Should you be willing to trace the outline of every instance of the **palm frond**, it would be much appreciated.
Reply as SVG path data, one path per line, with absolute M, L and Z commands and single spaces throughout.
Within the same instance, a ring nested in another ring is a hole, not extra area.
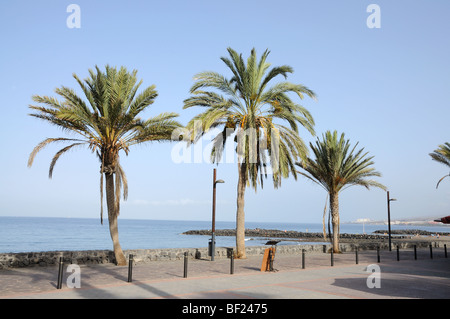
M 245 163 L 245 181 L 252 184 L 255 189 L 258 184 L 263 185 L 263 179 L 267 178 L 268 167 L 272 167 L 272 177 L 275 187 L 279 186 L 282 178 L 286 178 L 291 174 L 296 178 L 295 162 L 305 157 L 307 149 L 298 133 L 298 127 L 304 127 L 309 132 L 314 134 L 314 121 L 312 116 L 304 107 L 293 102 L 288 93 L 295 93 L 301 100 L 306 95 L 315 98 L 315 93 L 302 85 L 297 85 L 286 81 L 267 87 L 277 76 L 282 76 L 286 79 L 288 74 L 293 72 L 292 68 L 286 65 L 270 69 L 270 65 L 267 61 L 269 50 L 264 51 L 258 60 L 256 49 L 252 49 L 249 56 L 246 60 L 232 48 L 228 48 L 228 57 L 220 57 L 231 72 L 230 79 L 216 72 L 208 71 L 197 74 L 194 78 L 195 82 L 190 89 L 191 96 L 184 101 L 184 109 L 197 106 L 206 108 L 206 110 L 194 116 L 187 126 L 191 131 L 195 135 L 194 126 L 201 121 L 203 135 L 211 128 L 222 128 L 220 133 L 214 138 L 211 159 L 215 162 L 219 162 L 222 156 L 226 140 L 235 135 L 236 151 L 239 163 Z M 290 128 L 283 126 L 277 126 L 276 122 L 286 122 Z M 191 141 L 197 141 L 200 136 L 191 136 Z
M 439 145 L 438 149 L 434 150 L 434 152 L 429 154 L 432 159 L 433 160 L 446 166 L 450 167 L 450 143 L 447 142 L 442 145 Z M 439 184 L 440 180 L 438 183 Z
M 306 173 L 301 172 L 302 175 L 322 186 L 328 193 L 337 193 L 351 186 L 358 185 L 366 188 L 375 187 L 386 190 L 386 187 L 380 183 L 369 178 L 376 177 L 381 177 L 381 173 L 375 170 L 373 160 L 373 156 L 368 158 L 368 152 L 364 152 L 364 147 L 356 151 L 357 143 L 350 149 L 350 141 L 345 139 L 344 133 L 339 138 L 336 131 L 332 132 L 328 131 L 323 136 L 322 140 L 318 139 L 314 145 L 310 143 L 311 149 L 315 157 L 296 164 Z
M 74 142 L 72 141 L 81 142 L 79 141 L 84 142 L 84 141 L 78 139 L 60 138 L 47 138 L 36 146 L 31 153 L 28 160 L 28 167 L 31 167 L 33 163 L 34 159 L 38 152 L 51 143 L 58 142 Z
M 87 144 L 85 143 L 87 142 L 84 142 L 80 143 L 75 143 L 63 148 L 56 153 L 51 162 L 49 170 L 49 178 L 51 179 L 53 174 L 53 170 L 56 163 L 60 156 L 66 152 L 74 147 Z
M 182 126 L 175 119 L 179 114 L 169 112 L 160 114 L 145 120 L 136 117 L 153 103 L 158 94 L 153 84 L 139 93 L 142 80 L 138 81 L 136 69 L 130 72 L 124 67 L 117 68 L 106 65 L 105 70 L 101 70 L 98 66 L 89 70 L 89 76 L 82 81 L 76 74 L 72 74 L 83 93 L 83 97 L 78 95 L 73 89 L 63 86 L 54 91 L 62 100 L 53 97 L 34 95 L 31 99 L 41 105 L 30 105 L 30 109 L 34 112 L 29 115 L 46 121 L 68 132 L 75 133 L 80 138 L 48 138 L 37 145 L 30 154 L 27 166 L 31 166 L 37 153 L 49 144 L 55 142 L 70 142 L 71 144 L 58 151 L 54 156 L 50 164 L 49 173 L 50 179 L 53 174 L 54 167 L 61 155 L 78 146 L 87 145 L 91 150 L 96 152 L 101 162 L 101 177 L 100 181 L 101 201 L 101 221 L 103 221 L 103 174 L 115 174 L 115 205 L 114 210 L 119 213 L 120 194 L 123 188 L 123 199 L 127 199 L 128 185 L 124 171 L 119 162 L 119 151 L 123 150 L 128 155 L 130 146 L 150 141 L 169 141 L 173 130 Z
M 450 174 L 448 175 L 446 175 L 441 178 L 438 182 L 436 186 L 436 190 L 437 189 L 441 181 L 447 177 L 450 176 Z

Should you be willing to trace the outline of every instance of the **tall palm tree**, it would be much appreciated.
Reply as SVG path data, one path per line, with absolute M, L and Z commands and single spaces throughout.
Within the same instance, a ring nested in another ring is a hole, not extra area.
M 126 265 L 126 260 L 119 242 L 117 218 L 120 210 L 120 198 L 122 187 L 124 200 L 127 198 L 128 188 L 126 177 L 123 169 L 119 162 L 119 152 L 123 151 L 127 156 L 131 146 L 150 141 L 167 141 L 171 139 L 172 131 L 181 125 L 173 119 L 179 115 L 175 113 L 163 113 L 154 117 L 144 120 L 137 116 L 153 103 L 158 94 L 154 85 L 148 87 L 138 94 L 136 94 L 143 80 L 137 82 L 136 71 L 128 72 L 126 68 L 122 67 L 118 70 L 114 67 L 106 66 L 104 73 L 96 66 L 95 71 L 89 70 L 89 77 L 82 82 L 75 73 L 73 76 L 83 91 L 85 100 L 73 90 L 63 86 L 54 91 L 62 98 L 62 102 L 52 97 L 36 95 L 32 97 L 34 101 L 45 106 L 29 106 L 34 112 L 31 116 L 44 120 L 76 135 L 77 138 L 58 137 L 45 139 L 34 148 L 29 157 L 28 166 L 31 167 L 36 154 L 46 146 L 52 143 L 64 142 L 70 144 L 57 152 L 51 161 L 48 178 L 52 177 L 55 164 L 61 155 L 72 149 L 85 146 L 96 153 L 100 161 L 101 222 L 103 223 L 103 184 L 105 179 L 105 186 L 109 225 L 117 265 Z
M 302 100 L 305 94 L 314 99 L 315 94 L 305 86 L 284 81 L 268 86 L 274 78 L 281 75 L 286 79 L 288 74 L 293 72 L 292 67 L 285 65 L 269 69 L 270 64 L 265 61 L 270 51 L 266 50 L 258 61 L 254 48 L 245 63 L 241 55 L 228 47 L 229 58 L 223 57 L 221 59 L 232 73 L 232 77 L 228 78 L 216 72 L 203 72 L 196 75 L 195 82 L 189 92 L 193 95 L 184 101 L 184 108 L 199 106 L 207 109 L 196 116 L 188 123 L 187 128 L 195 129 L 196 123 L 200 123 L 203 134 L 212 128 L 221 129 L 220 133 L 214 138 L 211 159 L 214 164 L 221 160 L 226 140 L 234 138 L 238 160 L 238 173 L 236 227 L 236 258 L 245 258 L 245 229 L 244 198 L 246 186 L 251 184 L 256 191 L 258 183 L 263 187 L 263 179 L 271 173 L 275 188 L 281 185 L 281 178 L 287 178 L 291 173 L 296 178 L 295 162 L 302 157 L 305 158 L 308 151 L 298 133 L 299 125 L 304 127 L 314 135 L 314 121 L 307 109 L 293 101 L 289 94 L 295 94 Z M 202 135 L 196 134 L 194 141 Z
M 438 149 L 437 149 L 432 153 L 429 154 L 433 160 L 434 160 L 449 167 L 450 167 L 450 143 L 447 142 L 443 144 L 445 145 L 439 145 Z M 439 185 L 442 180 L 447 177 L 450 176 L 450 174 L 443 176 L 438 182 L 436 186 L 437 189 Z
M 367 157 L 368 152 L 364 153 L 364 148 L 355 151 L 358 144 L 351 148 L 349 140 L 345 140 L 343 132 L 338 139 L 337 131 L 332 132 L 328 131 L 323 135 L 322 141 L 318 139 L 314 145 L 310 142 L 310 147 L 316 158 L 311 158 L 296 164 L 306 172 L 298 172 L 302 175 L 323 187 L 328 192 L 333 233 L 332 243 L 334 252 L 339 252 L 339 196 L 340 192 L 349 187 L 355 185 L 365 186 L 368 190 L 371 187 L 376 187 L 386 190 L 385 186 L 371 179 L 366 179 L 372 177 L 379 177 L 382 175 L 373 168 L 373 157 Z

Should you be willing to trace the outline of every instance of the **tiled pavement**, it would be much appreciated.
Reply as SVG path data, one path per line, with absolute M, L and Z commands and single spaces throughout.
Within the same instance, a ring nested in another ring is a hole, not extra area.
M 358 265 L 355 253 L 334 254 L 334 261 L 332 267 L 330 254 L 320 253 L 305 253 L 305 269 L 302 269 L 302 255 L 277 255 L 274 264 L 275 272 L 260 272 L 262 256 L 234 261 L 234 274 L 230 274 L 230 259 L 202 260 L 188 259 L 187 278 L 183 278 L 184 272 L 184 260 L 162 261 L 133 265 L 132 283 L 127 282 L 128 276 L 128 267 L 119 267 L 112 265 L 80 265 L 81 288 L 68 288 L 66 282 L 70 273 L 64 273 L 62 289 L 56 289 L 58 273 L 58 267 L 37 267 L 0 270 L 0 298 L 37 298 L 41 299 L 78 298 L 96 298 L 119 299 L 138 298 L 239 299 L 308 298 L 319 299 L 324 298 L 381 299 L 401 298 L 450 299 L 450 258 L 445 258 L 443 248 L 434 248 L 432 260 L 428 249 L 419 249 L 416 261 L 412 250 L 400 251 L 400 260 L 397 262 L 397 251 L 381 251 L 379 264 L 376 251 L 362 251 L 358 253 Z M 376 278 L 367 266 L 377 264 L 380 271 L 380 287 L 368 288 L 368 281 L 376 283 Z

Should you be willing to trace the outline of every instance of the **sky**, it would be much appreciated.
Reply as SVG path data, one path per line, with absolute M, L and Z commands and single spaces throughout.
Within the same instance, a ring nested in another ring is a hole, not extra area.
M 195 74 L 210 70 L 232 77 L 221 59 L 230 47 L 247 57 L 253 47 L 260 54 L 269 48 L 268 62 L 273 66 L 290 65 L 295 71 L 288 76 L 288 81 L 305 85 L 316 93 L 317 101 L 307 98 L 299 102 L 310 111 L 315 121 L 316 136 L 312 136 L 303 128 L 299 132 L 306 143 L 313 142 L 327 130 L 343 132 L 352 144 L 357 143 L 374 157 L 375 167 L 383 176 L 377 180 L 388 187 L 391 197 L 398 200 L 391 203 L 391 218 L 397 219 L 427 216 L 442 217 L 450 214 L 450 179 L 444 180 L 436 190 L 436 182 L 449 171 L 446 167 L 431 160 L 429 153 L 445 142 L 450 142 L 448 127 L 450 99 L 450 2 L 446 0 L 420 1 L 349 0 L 345 1 L 256 0 L 200 1 L 102 1 L 1 1 L 0 6 L 0 32 L 1 46 L 0 73 L 1 143 L 0 216 L 99 217 L 100 210 L 99 173 L 100 164 L 96 156 L 88 150 L 79 149 L 63 155 L 56 164 L 52 179 L 47 178 L 51 158 L 63 145 L 49 146 L 38 154 L 31 169 L 27 167 L 28 155 L 38 143 L 48 137 L 71 137 L 57 128 L 28 115 L 32 94 L 55 96 L 54 89 L 65 85 L 81 93 L 72 73 L 86 79 L 90 68 L 108 65 L 138 70 L 138 78 L 143 80 L 142 89 L 154 84 L 159 95 L 143 117 L 154 116 L 162 112 L 177 112 L 181 123 L 185 124 L 200 111 L 197 107 L 183 111 L 183 100 L 188 98 Z M 173 157 L 175 143 L 156 143 L 133 147 L 128 156 L 121 154 L 121 163 L 127 175 L 129 186 L 129 200 L 122 202 L 120 218 L 178 220 L 211 220 L 213 168 L 217 168 L 217 177 L 226 182 L 217 186 L 216 220 L 234 221 L 236 212 L 236 191 L 238 176 L 236 163 L 212 164 L 204 160 L 199 163 L 177 163 Z M 247 187 L 245 199 L 246 220 L 256 222 L 321 223 L 326 194 L 322 188 L 304 178 L 283 180 L 281 188 L 274 189 L 270 180 L 256 191 Z M 340 222 L 365 218 L 376 220 L 387 220 L 386 191 L 352 186 L 340 195 Z M 379 14 L 371 17 L 376 11 L 367 10 L 370 4 L 378 4 Z M 75 12 L 67 8 L 74 3 L 81 10 L 74 20 Z M 369 28 L 368 19 L 379 22 L 379 27 Z M 71 27 L 73 22 L 80 22 L 79 27 Z

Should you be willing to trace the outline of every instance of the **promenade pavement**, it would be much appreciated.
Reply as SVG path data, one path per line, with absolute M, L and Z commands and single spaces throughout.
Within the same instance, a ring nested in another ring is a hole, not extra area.
M 69 288 L 72 272 L 68 272 L 65 264 L 62 289 L 56 289 L 58 273 L 58 267 L 37 267 L 6 269 L 0 270 L 0 299 L 122 299 L 237 299 L 241 300 L 268 299 L 406 299 L 412 298 L 429 299 L 450 299 L 450 258 L 445 257 L 443 248 L 434 248 L 432 259 L 429 249 L 418 249 L 416 261 L 413 250 L 400 250 L 400 260 L 397 262 L 397 251 L 381 251 L 379 264 L 376 251 L 362 251 L 358 253 L 358 265 L 355 252 L 334 255 L 333 267 L 329 253 L 305 253 L 305 269 L 302 269 L 302 255 L 276 255 L 274 265 L 275 271 L 261 272 L 262 256 L 253 256 L 246 259 L 234 261 L 234 274 L 230 274 L 230 259 L 200 260 L 188 259 L 187 278 L 184 278 L 184 261 L 158 261 L 133 265 L 132 282 L 128 282 L 128 267 L 118 267 L 110 264 L 94 265 L 80 265 L 80 288 Z

